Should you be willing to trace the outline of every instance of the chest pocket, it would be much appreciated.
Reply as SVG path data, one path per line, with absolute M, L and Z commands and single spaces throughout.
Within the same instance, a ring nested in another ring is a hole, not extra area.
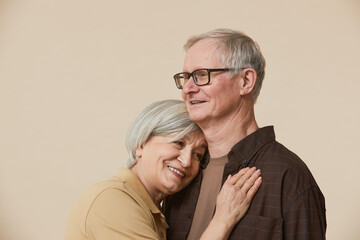
M 280 240 L 282 239 L 282 230 L 283 220 L 280 218 L 269 218 L 260 216 L 246 215 L 234 228 L 229 238 L 230 239 L 254 239 L 252 240 L 260 239 L 264 239 L 269 240 L 273 239 Z

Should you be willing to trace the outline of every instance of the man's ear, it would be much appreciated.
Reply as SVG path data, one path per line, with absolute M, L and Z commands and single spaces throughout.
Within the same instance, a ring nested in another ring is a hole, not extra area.
M 241 85 L 240 92 L 241 95 L 247 95 L 251 93 L 256 83 L 257 78 L 257 74 L 255 70 L 250 68 L 246 69 L 244 69 L 241 74 L 241 78 L 240 81 Z
M 141 147 L 137 147 L 135 154 L 136 152 L 136 159 L 140 159 L 142 157 L 143 147 L 144 146 L 139 146 Z

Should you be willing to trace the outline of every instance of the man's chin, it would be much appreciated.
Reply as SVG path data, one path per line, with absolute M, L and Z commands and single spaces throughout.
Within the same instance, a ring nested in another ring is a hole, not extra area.
M 197 116 L 193 116 L 189 114 L 189 116 L 190 120 L 194 122 L 198 122 L 201 118 L 200 118 Z
M 189 116 L 190 120 L 194 121 L 195 122 L 200 122 L 204 120 L 205 118 L 205 117 L 204 113 L 202 113 L 199 111 L 189 111 Z

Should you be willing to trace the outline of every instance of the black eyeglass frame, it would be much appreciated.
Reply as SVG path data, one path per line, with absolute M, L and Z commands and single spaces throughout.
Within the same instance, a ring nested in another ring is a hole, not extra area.
M 201 86 L 208 85 L 210 82 L 210 73 L 212 72 L 229 71 L 234 71 L 238 69 L 234 68 L 223 68 L 211 69 L 204 68 L 200 69 L 197 69 L 195 70 L 191 73 L 185 72 L 181 72 L 174 75 L 173 77 L 175 81 L 176 85 L 178 89 L 182 89 L 184 87 L 179 85 L 181 84 L 178 84 L 179 80 L 177 80 L 177 76 L 181 74 L 189 74 L 189 80 L 191 76 L 192 77 L 194 82 L 197 86 Z M 201 70 L 206 70 L 208 75 L 208 80 L 206 83 L 200 84 L 198 82 L 196 77 L 194 73 Z

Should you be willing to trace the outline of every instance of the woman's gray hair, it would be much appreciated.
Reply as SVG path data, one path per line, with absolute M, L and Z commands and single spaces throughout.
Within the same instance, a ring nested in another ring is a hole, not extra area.
M 191 37 L 184 46 L 185 52 L 192 46 L 199 41 L 203 39 L 212 38 L 217 45 L 218 49 L 220 50 L 219 55 L 221 63 L 227 68 L 233 68 L 237 69 L 234 75 L 246 68 L 251 68 L 255 70 L 257 74 L 257 80 L 252 93 L 253 100 L 256 101 L 260 91 L 265 74 L 265 68 L 266 64 L 263 56 L 257 43 L 255 42 L 249 37 L 241 32 L 229 29 L 216 29 L 211 31 Z
M 201 131 L 197 124 L 190 120 L 186 106 L 184 102 L 179 100 L 163 100 L 151 104 L 138 114 L 128 130 L 126 138 L 126 146 L 129 156 L 127 167 L 131 168 L 135 165 L 137 160 L 136 153 L 136 149 L 144 144 L 153 136 L 168 136 L 174 133 L 173 139 L 180 139 L 193 132 Z

